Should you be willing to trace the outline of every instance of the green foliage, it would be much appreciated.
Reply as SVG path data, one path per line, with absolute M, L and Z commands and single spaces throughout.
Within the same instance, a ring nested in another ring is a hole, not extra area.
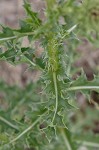
M 0 53 L 0 59 L 5 60 L 15 65 L 23 62 L 28 64 L 34 69 L 41 70 L 42 74 L 41 77 L 37 83 L 31 83 L 23 89 L 15 86 L 14 87 L 10 87 L 2 82 L 0 82 L 0 92 L 4 93 L 3 99 L 7 106 L 6 111 L 1 105 L 0 114 L 0 146 L 0 150 L 10 150 L 8 149 L 17 150 L 25 149 L 29 148 L 35 150 L 46 150 L 44 149 L 53 150 L 57 149 L 66 150 L 75 150 L 79 148 L 83 145 L 87 146 L 90 150 L 90 147 L 95 148 L 99 148 L 99 141 L 97 135 L 93 141 L 90 135 L 86 136 L 76 130 L 72 129 L 71 125 L 75 128 L 77 124 L 72 122 L 70 119 L 70 114 L 75 111 L 77 107 L 77 103 L 75 101 L 76 97 L 75 96 L 76 92 L 79 91 L 86 95 L 88 99 L 92 90 L 99 92 L 99 78 L 97 74 L 92 81 L 88 81 L 83 71 L 80 77 L 77 77 L 74 81 L 73 76 L 75 71 L 76 73 L 76 68 L 72 67 L 72 63 L 73 64 L 77 55 L 75 51 L 75 47 L 76 49 L 78 44 L 78 39 L 76 35 L 76 29 L 80 17 L 73 19 L 72 14 L 77 7 L 77 14 L 79 10 L 80 15 L 85 15 L 81 13 L 84 6 L 83 6 L 73 0 L 63 1 L 50 0 L 46 0 L 46 7 L 45 11 L 46 15 L 46 19 L 43 23 L 39 17 L 38 13 L 33 12 L 30 4 L 26 1 L 24 1 L 24 8 L 28 17 L 24 20 L 20 21 L 20 25 L 19 29 L 11 29 L 8 27 L 2 27 L 2 31 L 0 34 L 0 43 L 4 48 L 1 47 L 2 51 Z M 38 40 L 43 48 L 42 54 L 38 57 L 36 56 L 34 43 Z M 22 41 L 24 37 L 27 37 L 29 41 L 29 47 L 22 47 Z M 60 23 L 61 16 L 64 20 L 64 23 Z M 78 30 L 83 30 L 82 25 Z M 89 27 L 85 27 L 88 32 Z M 77 112 L 80 113 L 79 109 Z

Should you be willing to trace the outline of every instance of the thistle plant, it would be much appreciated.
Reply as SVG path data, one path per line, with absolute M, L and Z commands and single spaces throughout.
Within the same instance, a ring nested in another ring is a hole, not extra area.
M 25 19 L 20 21 L 20 25 L 19 29 L 12 29 L 9 27 L 4 27 L 2 24 L 2 31 L 0 34 L 0 43 L 4 48 L 0 54 L 1 60 L 5 60 L 15 65 L 23 62 L 28 64 L 34 69 L 41 70 L 41 76 L 36 83 L 30 83 L 25 89 L 21 89 L 14 87 L 9 88 L 8 85 L 4 86 L 2 82 L 0 83 L 2 86 L 2 90 L 4 90 L 6 94 L 13 96 L 7 98 L 8 104 L 9 106 L 5 115 L 4 111 L 1 112 L 2 116 L 0 117 L 0 121 L 4 124 L 4 128 L 1 127 L 1 145 L 0 150 L 11 149 L 16 150 L 20 150 L 24 148 L 26 150 L 43 150 L 47 149 L 52 150 L 58 149 L 65 150 L 75 150 L 79 149 L 83 144 L 90 150 L 94 148 L 99 149 L 99 137 L 92 134 L 84 135 L 80 132 L 77 133 L 76 125 L 71 121 L 70 116 L 71 112 L 79 111 L 77 108 L 76 97 L 75 95 L 77 91 L 82 92 L 88 99 L 90 102 L 90 94 L 92 90 L 98 92 L 99 92 L 99 77 L 95 75 L 93 81 L 88 81 L 84 71 L 74 80 L 73 76 L 76 69 L 71 65 L 75 61 L 76 53 L 73 49 L 79 41 L 76 34 L 76 30 L 77 24 L 73 24 L 73 19 L 71 23 L 71 11 L 68 11 L 68 17 L 63 8 L 67 6 L 67 10 L 68 10 L 71 5 L 71 10 L 74 9 L 73 0 L 67 1 L 45 0 L 46 9 L 45 10 L 45 21 L 42 21 L 39 17 L 38 13 L 32 11 L 31 6 L 29 2 L 25 0 L 24 3 L 24 8 L 26 12 L 27 16 Z M 40 45 L 43 49 L 43 51 L 41 55 L 37 57 L 36 55 L 35 44 L 36 41 L 39 41 Z M 22 38 L 27 37 L 29 42 L 29 47 L 22 47 Z M 17 98 L 16 104 L 9 99 Z M 61 17 L 64 19 L 64 23 L 59 22 Z M 95 110 L 96 114 L 98 114 L 98 110 Z M 12 95 L 11 92 L 12 88 L 13 90 Z M 22 113 L 21 109 L 25 111 Z M 40 91 L 37 95 L 37 91 Z M 23 104 L 24 108 L 21 108 Z M 70 16 L 70 21 L 68 20 Z M 19 115 L 21 111 L 21 116 Z M 7 126 L 9 128 L 7 131 Z M 79 11 L 80 13 L 83 11 Z

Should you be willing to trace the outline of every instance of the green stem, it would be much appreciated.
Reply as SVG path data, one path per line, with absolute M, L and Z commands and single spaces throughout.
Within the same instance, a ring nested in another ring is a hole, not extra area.
M 0 38 L 0 41 L 5 41 L 17 38 L 17 36 L 12 36 L 12 37 Z
M 73 91 L 78 90 L 91 89 L 99 89 L 99 86 L 74 86 L 76 87 L 71 87 L 65 90 L 68 91 Z
M 43 116 L 46 112 L 45 113 L 38 117 L 31 125 L 20 134 L 15 138 L 11 141 L 8 143 L 10 144 L 18 140 L 19 139 L 30 130 L 41 120 L 41 116 Z
M 17 130 L 18 130 L 18 127 L 14 125 L 10 122 L 1 116 L 0 115 L 0 120 L 5 123 L 9 126 Z
M 54 115 L 52 121 L 53 124 L 57 111 L 58 107 L 58 92 L 57 81 L 56 72 L 53 72 L 53 78 L 55 91 L 56 102 Z
M 27 60 L 31 65 L 40 70 L 43 71 L 43 70 L 40 66 L 33 62 L 29 59 L 26 57 Z
M 80 143 L 86 146 L 91 147 L 95 147 L 99 148 L 99 144 L 97 143 L 95 143 L 84 141 L 83 142 L 79 140 L 77 140 L 77 143 Z
M 13 39 L 20 38 L 25 36 L 34 35 L 34 36 L 38 34 L 41 30 L 41 28 L 39 28 L 39 29 L 32 32 L 21 33 L 16 30 L 17 31 L 13 31 L 17 34 L 10 37 L 8 37 L 0 38 L 0 41 L 5 41 Z
M 68 139 L 68 137 L 67 137 L 65 132 L 63 128 L 60 129 L 61 133 L 63 139 L 67 150 L 73 150 Z
M 40 116 L 33 124 L 26 129 L 19 135 L 11 141 L 9 142 L 12 143 L 16 141 L 20 138 L 30 130 L 39 122 L 40 118 Z
M 73 150 L 73 148 L 72 148 L 67 135 L 66 136 L 66 131 L 62 128 L 58 129 L 60 130 L 62 136 L 67 150 Z M 99 144 L 91 141 L 92 142 L 88 141 L 85 141 L 77 139 L 77 136 L 75 139 L 75 143 L 76 142 L 79 144 L 85 145 L 85 146 L 89 147 L 93 147 L 96 148 L 94 147 L 99 148 Z

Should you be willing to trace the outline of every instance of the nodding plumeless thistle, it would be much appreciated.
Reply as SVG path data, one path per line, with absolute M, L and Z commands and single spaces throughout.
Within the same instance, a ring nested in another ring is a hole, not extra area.
M 78 56 L 76 53 L 76 43 L 79 42 L 74 29 L 75 29 L 79 23 L 79 30 L 85 38 L 87 33 L 93 30 L 98 33 L 99 29 L 99 5 L 99 0 L 91 1 L 86 0 L 82 2 L 78 0 L 45 0 L 45 7 L 44 11 L 45 15 L 45 20 L 40 19 L 39 13 L 33 11 L 31 5 L 28 0 L 24 0 L 24 8 L 27 15 L 25 19 L 20 21 L 19 27 L 16 29 L 12 29 L 9 27 L 2 26 L 2 30 L 0 33 L 0 42 L 1 46 L 0 57 L 1 60 L 5 60 L 10 63 L 16 65 L 20 63 L 24 63 L 28 64 L 30 69 L 31 68 L 34 70 L 39 70 L 41 74 L 37 82 L 31 82 L 24 88 L 20 88 L 15 86 L 11 87 L 0 82 L 0 92 L 4 91 L 4 97 L 7 102 L 7 106 L 10 107 L 6 110 L 0 106 L 0 150 L 22 150 L 24 146 L 25 150 L 80 150 L 84 146 L 90 150 L 98 148 L 99 150 L 99 136 L 92 135 L 88 130 L 90 127 L 93 131 L 93 124 L 98 114 L 98 119 L 99 117 L 98 111 L 94 109 L 83 114 L 87 115 L 79 115 L 83 112 L 78 109 L 76 98 L 78 93 L 82 93 L 91 103 L 91 92 L 95 91 L 99 94 L 99 75 L 94 75 L 94 79 L 91 81 L 87 80 L 87 78 L 83 70 L 79 72 L 82 73 L 75 78 L 75 76 L 79 70 L 73 65 L 75 62 Z M 39 56 L 36 55 L 37 49 L 35 44 L 38 43 L 43 50 L 42 54 Z M 25 36 L 29 43 L 27 48 L 23 43 Z M 96 102 L 95 104 L 99 110 L 98 104 Z M 87 114 L 91 115 L 88 120 Z M 88 124 L 92 124 L 92 129 L 89 125 Z M 87 128 L 87 133 L 84 134 L 84 130 L 86 132 Z M 2 47 L 6 50 L 4 52 Z M 84 126 L 85 123 L 87 126 Z

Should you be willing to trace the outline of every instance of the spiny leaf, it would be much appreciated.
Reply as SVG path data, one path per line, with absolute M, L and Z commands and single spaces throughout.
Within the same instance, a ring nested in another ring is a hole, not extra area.
M 41 20 L 39 19 L 37 15 L 39 15 L 31 10 L 31 5 L 25 0 L 24 1 L 24 7 L 26 11 L 28 16 L 32 19 L 32 23 L 38 26 L 39 25 L 41 24 Z
M 73 82 L 67 83 L 67 89 L 63 92 L 66 92 L 69 96 L 70 97 L 74 99 L 75 93 L 75 92 L 79 91 L 86 95 L 87 98 L 90 102 L 91 95 L 91 91 L 95 91 L 99 92 L 99 77 L 98 76 L 94 76 L 94 79 L 92 81 L 88 81 L 85 74 L 84 75 L 84 71 L 77 79 L 72 81 Z
M 14 62 L 17 52 L 16 53 L 13 49 L 9 49 L 11 50 L 5 52 L 1 54 L 0 55 L 0 59 L 5 60 L 9 60 L 13 62 Z
M 11 28 L 2 26 L 2 33 L 0 33 L 0 38 L 2 38 L 14 36 L 13 31 Z
M 15 39 L 16 37 L 14 34 L 12 29 L 11 28 L 2 26 L 2 32 L 0 34 L 0 42 L 2 45 L 2 41 L 3 42 L 10 39 Z
M 94 90 L 99 91 L 99 77 L 95 76 L 93 80 L 92 81 L 88 81 L 85 75 L 83 74 L 75 80 L 71 82 L 69 88 L 68 87 L 67 91 L 73 91 L 82 90 L 80 91 L 85 90 Z
M 20 20 L 19 24 L 20 22 L 20 29 L 18 29 L 15 31 L 21 33 L 32 32 L 33 30 L 33 26 L 31 26 L 28 22 L 27 24 L 26 20 Z

